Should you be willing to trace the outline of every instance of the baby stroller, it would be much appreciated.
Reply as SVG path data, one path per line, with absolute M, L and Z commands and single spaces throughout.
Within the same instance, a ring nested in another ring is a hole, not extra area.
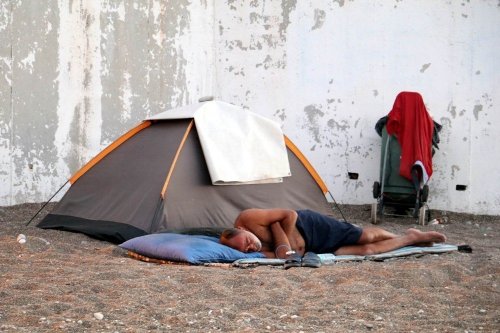
M 432 165 L 433 145 L 438 148 L 439 139 L 438 133 L 442 126 L 434 122 L 428 114 L 420 94 L 413 92 L 401 92 L 397 97 L 392 110 L 389 115 L 380 119 L 375 127 L 382 139 L 382 145 L 380 167 L 380 180 L 373 183 L 373 197 L 378 201 L 371 206 L 371 222 L 375 224 L 379 223 L 383 215 L 408 216 L 408 210 L 414 218 L 418 218 L 418 224 L 425 225 L 430 219 L 430 212 L 427 206 L 429 191 L 428 180 L 432 173 Z

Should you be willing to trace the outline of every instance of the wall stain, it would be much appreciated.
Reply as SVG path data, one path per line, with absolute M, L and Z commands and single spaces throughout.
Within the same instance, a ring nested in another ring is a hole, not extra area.
M 227 0 L 227 4 L 228 4 L 230 9 L 235 11 L 237 10 L 236 6 L 235 6 L 232 4 L 236 2 L 236 0 Z
M 421 66 L 423 67 L 420 69 L 421 74 L 422 73 L 423 73 L 430 67 L 431 63 L 428 63 Z
M 55 87 L 57 48 L 53 47 L 57 39 L 57 11 L 51 9 L 58 6 L 54 3 L 18 1 L 0 1 L 0 170 L 7 171 L 8 177 L 0 177 L 0 206 L 6 202 L 10 204 L 35 201 L 46 197 L 47 189 L 52 180 L 54 166 L 56 159 L 51 141 L 57 122 L 54 112 L 58 101 Z
M 304 109 L 307 119 L 307 123 L 303 125 L 303 128 L 307 128 L 308 130 L 312 135 L 315 142 L 320 143 L 321 143 L 319 131 L 318 117 L 319 118 L 323 117 L 326 114 L 315 105 L 309 105 L 304 108 Z
M 268 54 L 262 62 L 255 65 L 256 68 L 262 67 L 266 70 L 270 68 L 284 68 L 287 66 L 286 65 L 285 61 L 280 59 L 276 60 L 272 60 L 274 59 Z
M 259 14 L 255 12 L 251 12 L 249 15 L 250 22 L 251 24 L 256 23 L 257 23 L 262 20 L 262 15 Z
M 451 168 L 451 176 L 453 180 L 455 176 L 455 172 L 456 172 L 460 171 L 460 167 L 457 165 L 452 165 Z
M 296 9 L 297 0 L 282 0 L 281 4 L 282 12 L 282 23 L 280 23 L 279 30 L 279 34 L 282 41 L 286 41 L 286 33 L 287 29 L 290 24 L 290 15 L 292 11 Z
M 457 118 L 456 117 L 456 106 L 453 106 L 451 101 L 448 106 L 447 112 L 449 112 L 452 116 L 453 119 Z
M 224 32 L 224 27 L 221 23 L 221 21 L 219 21 L 219 27 L 218 25 L 219 29 L 219 36 L 222 36 Z
M 285 108 L 283 108 L 276 110 L 276 111 L 273 115 L 277 117 L 283 122 L 287 119 L 286 118 Z
M 483 110 L 483 105 L 479 104 L 478 104 L 476 105 L 475 105 L 473 110 L 473 114 L 476 120 L 479 120 L 479 112 L 482 112 Z
M 342 124 L 341 124 L 333 119 L 329 119 L 327 123 L 327 126 L 333 129 L 336 129 L 342 132 L 343 132 L 347 131 L 350 127 L 347 121 L 346 120 L 342 120 Z
M 334 0 L 333 3 L 338 3 L 339 5 L 339 7 L 343 7 L 345 3 L 345 0 Z
M 326 15 L 325 11 L 319 9 L 315 9 L 314 12 L 314 26 L 310 29 L 313 30 L 319 29 L 323 26 L 325 19 Z
M 233 40 L 231 41 L 226 41 L 226 46 L 229 50 L 233 50 L 235 48 L 239 49 L 243 51 L 247 51 L 249 47 L 243 46 L 243 42 L 240 40 Z
M 206 0 L 167 2 L 159 0 L 101 2 L 101 6 L 91 6 L 84 0 L 68 0 L 69 5 L 62 5 L 63 1 L 51 1 L 55 17 L 38 19 L 44 15 L 42 2 L 16 1 L 1 1 L 0 9 L 8 2 L 11 9 L 18 7 L 13 29 L 9 18 L 2 20 L 10 9 L 0 12 L 0 40 L 15 51 L 16 78 L 12 78 L 11 58 L 0 56 L 1 84 L 21 86 L 14 97 L 0 98 L 4 117 L 0 121 L 1 172 L 14 168 L 10 175 L 15 184 L 9 198 L 20 195 L 19 203 L 32 198 L 39 199 L 68 175 L 67 169 L 77 168 L 82 156 L 95 153 L 95 138 L 102 136 L 101 143 L 109 142 L 139 120 L 146 112 L 156 113 L 164 108 L 187 103 L 198 77 L 191 77 L 191 63 L 196 43 L 189 45 L 186 41 L 201 28 L 194 18 L 205 13 L 194 11 L 192 27 L 190 23 L 190 9 L 201 5 L 215 7 L 214 3 Z M 295 43 L 295 18 L 308 13 L 295 13 L 299 8 L 298 1 L 285 1 L 272 3 L 268 0 L 251 0 L 247 2 L 229 0 L 222 21 L 215 20 L 206 32 L 215 42 L 209 51 L 215 51 L 214 70 L 226 73 L 220 76 L 241 75 L 230 94 L 224 87 L 219 97 L 237 101 L 254 80 L 243 82 L 243 69 L 257 78 L 283 73 L 264 73 L 264 69 L 284 67 L 287 52 L 302 52 Z M 356 101 L 361 106 L 367 97 L 356 93 L 356 97 L 343 95 L 346 100 L 342 106 L 340 99 L 316 100 L 320 94 L 301 106 L 317 102 L 307 115 L 299 116 L 301 123 L 294 127 L 298 133 L 300 126 L 310 126 L 317 129 L 312 140 L 308 130 L 304 130 L 307 140 L 318 155 L 331 157 L 332 167 L 337 166 L 337 170 L 344 170 L 346 165 L 336 163 L 339 159 L 338 151 L 350 145 L 341 160 L 356 159 L 366 151 L 378 150 L 374 158 L 379 155 L 378 144 L 369 148 L 354 136 L 367 131 L 366 137 L 371 140 L 372 135 L 364 119 L 361 123 L 356 116 L 342 120 L 342 115 L 355 108 L 345 108 Z M 496 125 L 491 102 L 465 95 L 468 109 L 451 104 L 440 111 L 446 126 L 460 129 L 475 119 L 469 115 L 472 110 L 479 127 Z M 331 0 L 325 12 L 316 10 L 313 4 L 301 5 L 300 9 L 316 16 L 306 24 L 305 30 L 327 29 L 326 15 L 350 3 L 343 0 Z M 279 98 L 269 112 L 277 119 L 286 120 L 287 116 Z M 244 96 L 248 105 L 262 104 L 258 89 Z M 249 36 L 233 38 L 229 35 L 250 21 Z M 453 159 L 459 153 L 454 153 L 440 172 L 446 176 L 439 186 L 445 187 Z M 478 61 L 478 67 L 471 72 L 489 81 L 492 74 L 479 71 L 481 65 Z M 68 39 L 56 40 L 59 25 L 68 31 Z M 246 56 L 261 62 L 258 70 L 250 71 L 254 64 L 246 65 Z M 456 131 L 452 140 L 470 141 L 466 134 Z M 100 20 L 101 26 L 97 34 L 88 39 L 82 39 L 82 32 L 93 34 Z M 336 177 L 346 177 L 341 171 L 327 171 L 326 177 Z M 43 194 L 35 197 L 22 189 L 37 189 Z M 339 93 L 338 87 L 332 86 L 325 98 Z M 375 97 L 385 95 L 370 87 L 366 90 Z M 57 79 L 57 72 L 62 72 L 69 78 L 65 81 Z M 103 114 L 98 114 L 99 102 L 94 96 L 101 98 Z M 103 80 L 102 93 L 93 90 Z M 468 21 L 476 18 L 463 9 Z M 481 201 L 491 212 L 492 202 Z M 53 140 L 58 128 L 64 135 Z M 19 35 L 26 32 L 36 33 L 28 38 Z M 298 37 L 309 38 L 306 31 L 301 31 Z M 232 54 L 224 51 L 224 42 L 232 50 Z M 477 132 L 480 138 L 494 132 Z M 452 168 L 453 177 L 461 176 L 459 171 Z M 468 115 L 460 125 L 456 118 Z M 354 190 L 355 182 L 350 181 L 349 191 Z M 29 114 L 28 110 L 41 110 L 38 114 Z M 59 96 L 58 85 L 66 87 Z M 102 117 L 103 123 L 96 130 L 96 124 Z M 457 11 L 453 18 L 458 19 L 462 11 Z M 1 35 L 15 34 L 10 40 Z M 430 65 L 423 67 L 419 70 L 423 74 Z M 102 56 L 93 53 L 95 46 Z M 443 189 L 443 197 L 451 194 Z M 252 50 L 268 50 L 273 50 L 251 53 Z M 62 52 L 68 52 L 68 56 L 60 57 Z M 464 143 L 452 142 L 453 147 Z M 5 23 L 9 30 L 1 30 Z M 88 44 L 97 37 L 97 43 Z M 449 130 L 445 136 L 450 141 Z M 119 8 L 116 13 L 111 7 Z M 31 44 L 24 48 L 22 43 Z M 490 93 L 496 98 L 495 90 Z M 99 71 L 93 70 L 102 65 Z

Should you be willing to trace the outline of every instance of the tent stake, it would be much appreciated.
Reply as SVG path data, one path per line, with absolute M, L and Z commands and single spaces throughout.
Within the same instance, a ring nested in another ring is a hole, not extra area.
M 66 185 L 69 181 L 69 178 L 52 196 L 35 214 L 26 224 L 25 226 L 28 226 L 33 220 L 47 205 Z

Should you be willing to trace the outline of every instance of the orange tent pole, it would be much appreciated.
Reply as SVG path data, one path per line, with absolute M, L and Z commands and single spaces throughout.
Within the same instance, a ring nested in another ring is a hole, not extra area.
M 83 167 L 72 176 L 69 180 L 70 183 L 73 184 L 84 174 L 110 153 L 117 148 L 126 141 L 139 132 L 146 128 L 150 126 L 152 122 L 150 121 L 144 121 L 120 137 L 103 150 L 91 160 Z
M 178 147 L 172 163 L 168 173 L 164 184 L 161 193 L 161 198 L 165 200 L 166 191 L 172 175 L 179 156 L 190 132 L 193 126 L 194 122 L 192 119 L 188 126 Z
M 307 159 L 293 143 L 287 136 L 284 136 L 286 145 L 297 157 L 312 176 L 325 195 L 328 191 L 328 188 L 314 168 Z

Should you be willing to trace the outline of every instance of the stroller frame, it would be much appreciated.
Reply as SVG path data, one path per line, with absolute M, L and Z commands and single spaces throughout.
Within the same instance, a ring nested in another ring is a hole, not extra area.
M 373 185 L 373 196 L 378 202 L 371 205 L 371 222 L 376 225 L 382 221 L 383 216 L 408 216 L 408 214 L 401 214 L 400 211 L 405 211 L 412 210 L 412 216 L 418 219 L 418 224 L 425 225 L 430 219 L 430 210 L 428 209 L 427 202 L 429 191 L 429 187 L 421 181 L 422 170 L 419 165 L 413 166 L 411 173 L 412 179 L 411 181 L 399 175 L 399 162 L 401 153 L 401 149 L 397 139 L 387 133 L 385 125 L 382 131 L 382 158 L 380 168 L 380 181 L 375 181 Z M 386 212 L 386 205 L 396 209 L 396 213 L 390 213 Z

